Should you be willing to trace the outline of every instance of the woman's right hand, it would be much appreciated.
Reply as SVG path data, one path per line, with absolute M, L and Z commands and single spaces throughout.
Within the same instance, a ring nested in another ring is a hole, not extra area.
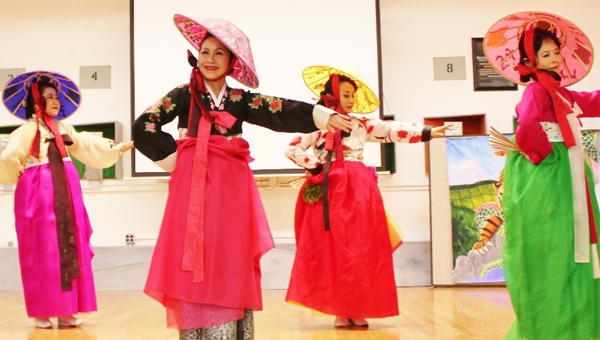
M 329 119 L 327 125 L 327 130 L 332 132 L 336 130 L 334 129 L 339 129 L 346 132 L 351 132 L 352 126 L 351 117 L 338 114 L 332 114 Z
M 441 126 L 432 128 L 431 133 L 431 137 L 434 138 L 440 138 L 445 136 L 445 131 L 454 125 L 451 123 Z
M 129 141 L 129 142 L 122 143 L 120 150 L 122 153 L 130 150 L 134 147 L 134 143 L 133 141 Z

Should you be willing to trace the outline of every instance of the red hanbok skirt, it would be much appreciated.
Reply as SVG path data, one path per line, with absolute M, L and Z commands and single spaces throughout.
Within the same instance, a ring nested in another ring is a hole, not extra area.
M 312 204 L 305 202 L 303 196 L 306 185 L 323 183 L 323 173 L 309 178 L 299 193 L 296 209 L 295 227 L 297 250 L 286 300 L 327 314 L 350 318 L 378 318 L 399 315 L 393 264 L 392 251 L 383 201 L 373 172 L 361 162 L 347 161 L 332 161 L 328 178 L 329 184 L 328 195 L 329 201 L 330 231 L 325 231 L 322 198 Z

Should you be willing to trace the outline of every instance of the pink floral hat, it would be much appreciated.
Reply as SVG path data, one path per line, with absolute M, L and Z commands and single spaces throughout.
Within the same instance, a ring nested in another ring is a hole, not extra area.
M 208 32 L 215 37 L 229 49 L 237 58 L 233 68 L 232 77 L 241 83 L 251 88 L 257 88 L 259 83 L 248 37 L 238 28 L 228 21 L 221 18 L 209 18 L 191 19 L 185 16 L 176 13 L 173 18 L 175 25 L 186 39 L 199 51 L 201 41 Z
M 504 17 L 493 24 L 486 34 L 483 41 L 483 49 L 486 56 L 493 67 L 508 80 L 521 85 L 528 85 L 521 82 L 518 67 L 520 59 L 519 44 L 521 37 L 527 29 L 536 28 L 547 30 L 555 34 L 559 40 L 563 61 L 558 72 L 562 78 L 560 86 L 569 86 L 584 78 L 590 72 L 593 62 L 593 48 L 589 39 L 583 31 L 570 21 L 558 15 L 544 12 L 527 11 L 510 14 Z

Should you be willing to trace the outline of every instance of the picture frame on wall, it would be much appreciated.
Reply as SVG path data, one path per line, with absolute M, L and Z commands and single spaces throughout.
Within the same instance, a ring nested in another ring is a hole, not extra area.
M 491 64 L 488 60 L 483 51 L 483 38 L 472 38 L 472 55 L 473 69 L 474 91 L 515 91 L 518 89 L 518 85 L 510 81 L 505 78 L 493 68 Z

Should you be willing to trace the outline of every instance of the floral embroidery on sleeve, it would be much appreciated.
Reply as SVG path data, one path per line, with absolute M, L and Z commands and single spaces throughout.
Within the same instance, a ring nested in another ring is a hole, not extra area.
M 262 101 L 264 98 L 269 105 L 269 111 L 273 113 L 281 112 L 282 111 L 283 103 L 283 99 L 279 98 L 276 98 L 272 96 L 267 96 L 259 94 L 254 94 L 256 95 L 252 98 L 252 102 L 248 105 L 253 109 L 257 109 L 262 105 Z
M 255 94 L 255 96 L 251 99 L 253 100 L 249 103 L 249 107 L 253 109 L 258 109 L 262 104 L 262 96 L 259 94 Z
M 155 122 L 160 122 L 160 118 L 161 108 L 167 114 L 175 108 L 176 104 L 172 103 L 172 99 L 168 96 L 164 96 L 164 97 L 156 102 L 145 111 L 145 112 L 149 113 L 149 121 L 145 123 L 145 131 L 156 133 L 156 126 Z
M 270 97 L 272 98 L 267 98 L 267 100 L 269 103 L 269 109 L 272 113 L 276 113 L 282 111 L 282 104 L 283 100 L 281 99 L 277 99 Z
M 158 114 L 160 110 L 159 107 L 161 105 L 162 101 L 160 100 L 158 101 L 157 101 L 145 110 L 145 112 L 150 113 L 153 115 L 156 114 Z M 152 119 L 155 120 L 157 119 Z
M 153 122 L 145 122 L 145 131 L 149 132 L 156 133 L 156 124 Z
M 171 97 L 166 96 L 163 98 L 162 105 L 162 106 L 165 112 L 168 113 L 174 109 L 176 105 L 177 104 L 172 103 L 171 98 Z
M 232 89 L 230 93 L 229 97 L 232 102 L 238 102 L 242 99 L 243 91 L 244 90 L 238 89 Z
M 269 105 L 269 109 L 272 113 L 276 113 L 281 111 L 282 109 L 282 104 L 283 100 L 279 98 L 276 98 L 272 96 L 262 96 L 267 102 Z
M 161 108 L 167 113 L 168 113 L 173 110 L 176 105 L 172 103 L 172 99 L 168 96 L 164 96 L 164 97 L 156 102 L 144 112 L 151 113 L 151 120 L 156 121 L 160 121 L 159 113 Z

